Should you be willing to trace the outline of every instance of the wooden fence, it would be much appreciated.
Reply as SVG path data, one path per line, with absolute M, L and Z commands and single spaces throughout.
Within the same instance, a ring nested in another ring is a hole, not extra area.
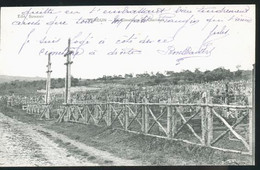
M 50 115 L 52 107 L 53 106 L 49 104 L 39 103 L 30 103 L 26 105 L 21 106 L 24 111 L 25 109 L 28 114 L 39 114 L 41 119 L 45 118 L 46 119 L 50 119 Z
M 184 142 L 201 146 L 213 148 L 219 150 L 244 154 L 252 155 L 253 149 L 253 125 L 252 100 L 250 100 L 250 106 L 222 105 L 218 104 L 212 104 L 212 98 L 206 92 L 202 94 L 201 103 L 186 104 L 172 103 L 170 98 L 166 103 L 149 103 L 147 99 L 143 99 L 142 103 L 132 103 L 125 99 L 122 103 L 118 102 L 103 102 L 58 104 L 54 105 L 48 104 L 30 103 L 23 107 L 30 114 L 36 113 L 42 118 L 48 119 L 53 115 L 55 109 L 58 116 L 57 122 L 63 122 L 63 121 L 87 124 L 123 130 L 129 132 L 150 136 Z M 249 99 L 253 98 L 249 95 Z
M 58 122 L 66 121 L 87 124 L 93 124 L 99 126 L 104 126 L 112 128 L 124 130 L 130 132 L 161 138 L 169 139 L 212 148 L 219 150 L 251 155 L 253 147 L 252 144 L 252 132 L 250 121 L 252 114 L 252 106 L 235 106 L 227 105 L 209 104 L 206 102 L 202 104 L 182 104 L 167 102 L 169 103 L 149 103 L 144 100 L 143 103 L 130 103 L 126 101 L 122 103 L 112 102 L 101 103 L 71 104 L 64 104 L 60 106 Z

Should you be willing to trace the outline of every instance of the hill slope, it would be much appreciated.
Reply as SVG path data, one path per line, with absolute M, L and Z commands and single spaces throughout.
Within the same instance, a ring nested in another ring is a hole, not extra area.
M 39 77 L 30 77 L 16 76 L 0 75 L 0 83 L 10 82 L 13 81 L 17 80 L 22 81 L 33 81 L 40 80 L 44 80 L 47 78 Z

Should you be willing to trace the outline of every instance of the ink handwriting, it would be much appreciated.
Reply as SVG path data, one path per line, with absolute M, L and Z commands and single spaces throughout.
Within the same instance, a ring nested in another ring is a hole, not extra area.
M 160 6 L 156 7 L 142 6 L 108 7 L 101 6 L 89 7 L 84 10 L 80 8 L 55 8 L 51 7 L 33 8 L 35 7 L 26 8 L 15 15 L 18 16 L 9 22 L 15 29 L 24 28 L 31 30 L 26 35 L 19 46 L 18 55 L 27 47 L 36 45 L 40 46 L 38 55 L 47 55 L 50 53 L 56 56 L 63 56 L 66 52 L 66 45 L 59 50 L 54 50 L 49 47 L 53 46 L 60 46 L 71 37 L 71 49 L 74 57 L 77 56 L 104 55 L 111 56 L 119 55 L 121 56 L 144 55 L 148 52 L 147 49 L 151 46 L 150 52 L 154 52 L 154 54 L 164 56 L 172 56 L 178 66 L 182 61 L 195 58 L 211 57 L 217 47 L 216 41 L 225 41 L 223 39 L 236 32 L 229 26 L 233 24 L 251 24 L 254 18 L 249 15 L 251 9 L 249 5 L 233 6 L 209 6 L 205 5 L 191 8 L 188 6 Z M 56 35 L 55 31 L 64 29 L 64 35 Z M 192 37 L 185 33 L 194 31 L 194 35 L 202 35 Z M 105 34 L 100 38 L 100 30 L 104 30 Z M 187 44 L 183 45 L 182 41 L 188 39 Z M 150 30 L 157 30 L 158 36 L 155 32 L 151 33 Z M 160 27 L 167 32 L 161 32 Z M 67 29 L 70 37 L 67 37 Z M 97 28 L 98 31 L 92 28 Z

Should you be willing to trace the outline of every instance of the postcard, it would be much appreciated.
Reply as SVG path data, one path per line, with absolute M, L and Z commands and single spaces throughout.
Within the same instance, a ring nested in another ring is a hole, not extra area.
M 190 165 L 254 165 L 254 126 L 254 78 L 256 22 L 255 17 L 255 5 L 248 4 L 234 5 L 154 5 L 88 6 L 69 6 L 1 7 L 0 96 L 1 105 L 0 114 L 0 166 L 101 166 Z

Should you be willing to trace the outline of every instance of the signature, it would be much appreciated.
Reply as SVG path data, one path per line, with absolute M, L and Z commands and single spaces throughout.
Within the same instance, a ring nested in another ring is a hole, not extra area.
M 186 59 L 191 58 L 203 57 L 207 57 L 211 56 L 212 53 L 215 48 L 215 47 L 208 44 L 203 44 L 197 49 L 195 49 L 190 46 L 186 47 L 183 49 L 179 50 L 174 47 L 176 46 L 170 45 L 172 46 L 168 46 L 166 50 L 157 50 L 158 53 L 162 55 L 170 55 L 176 56 L 180 57 L 176 59 L 177 64 L 176 65 L 180 64 L 180 62 Z
M 186 60 L 184 59 L 203 57 L 209 57 L 215 49 L 216 48 L 213 43 L 215 41 L 223 38 L 229 35 L 229 31 L 230 31 L 226 25 L 224 25 L 220 27 L 219 25 L 215 25 L 211 31 L 210 30 L 208 34 L 206 37 L 202 42 L 199 48 L 197 48 L 197 49 L 191 46 L 187 46 L 182 49 L 178 49 L 173 45 L 168 46 L 166 49 L 161 50 L 161 49 L 156 52 L 162 55 L 171 55 L 179 57 L 176 60 L 177 64 L 175 65 L 179 65 L 181 61 Z

